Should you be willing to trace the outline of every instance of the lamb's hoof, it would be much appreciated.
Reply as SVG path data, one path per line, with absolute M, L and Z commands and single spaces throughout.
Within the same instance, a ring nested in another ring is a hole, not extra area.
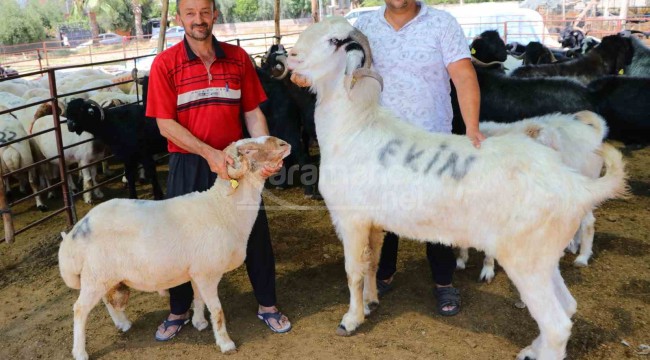
M 117 328 L 123 332 L 127 332 L 132 326 L 132 323 L 129 321 L 127 321 L 123 323 L 115 326 L 117 327 Z
M 458 257 L 456 260 L 456 269 L 460 270 L 464 270 L 466 267 L 465 261 L 459 258 Z
M 158 290 L 158 292 L 159 296 L 164 297 L 169 297 L 170 295 L 168 290 Z
M 209 324 L 207 320 L 203 319 L 199 320 L 192 320 L 192 325 L 199 331 L 201 331 L 207 328 Z
M 491 283 L 495 276 L 495 274 L 494 269 L 487 268 L 483 268 L 479 278 L 479 282 L 484 281 L 488 283 L 489 284 Z
M 529 346 L 520 351 L 516 358 L 518 360 L 536 360 L 537 357 L 531 346 Z
M 45 205 L 39 205 L 37 206 L 38 210 L 41 210 L 39 211 L 44 212 L 48 211 L 48 207 Z
M 573 262 L 574 267 L 582 268 L 583 267 L 587 267 L 588 265 L 588 264 L 587 260 L 583 259 L 579 257 Z
M 235 346 L 234 342 L 231 341 L 223 345 L 220 345 L 220 349 L 222 353 L 228 355 L 233 354 L 237 352 L 236 346 Z
M 517 308 L 522 309 L 526 308 L 526 304 L 522 301 L 520 300 L 518 301 L 513 305 Z
M 367 307 L 370 313 L 374 312 L 379 306 L 379 302 L 377 301 L 372 301 L 367 304 Z
M 73 351 L 72 355 L 75 360 L 88 360 L 89 358 L 89 357 L 86 351 L 76 352 Z
M 346 336 L 344 337 L 350 336 L 354 333 L 352 332 L 347 330 L 343 324 L 341 324 L 337 327 L 336 332 L 336 334 L 339 336 Z

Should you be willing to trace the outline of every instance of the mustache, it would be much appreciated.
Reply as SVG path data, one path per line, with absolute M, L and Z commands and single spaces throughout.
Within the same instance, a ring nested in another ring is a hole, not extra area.
M 199 27 L 208 27 L 208 24 L 207 23 L 204 23 L 200 24 L 194 24 L 191 26 L 192 28 Z

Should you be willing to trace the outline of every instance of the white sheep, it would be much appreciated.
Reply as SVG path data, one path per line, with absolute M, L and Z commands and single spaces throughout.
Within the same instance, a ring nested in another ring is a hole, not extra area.
M 29 140 L 24 140 L 8 145 L 3 144 L 18 139 L 28 136 L 18 120 L 8 114 L 4 114 L 0 116 L 0 148 L 0 161 L 2 168 L 4 174 L 24 168 L 33 164 L 33 159 L 32 152 L 30 148 Z M 18 179 L 22 190 L 24 189 L 23 183 L 28 182 L 33 193 L 40 191 L 37 185 L 37 175 L 35 167 L 24 172 L 18 173 L 13 176 Z M 47 206 L 43 203 L 41 195 L 36 195 L 35 198 L 37 208 L 42 211 L 47 211 Z M 4 185 L 9 186 L 8 180 Z M 5 109 L 2 105 L 0 111 Z
M 549 147 L 559 152 L 565 164 L 577 170 L 582 174 L 591 178 L 598 178 L 603 162 L 598 152 L 608 129 L 604 119 L 593 112 L 583 111 L 575 114 L 551 114 L 527 119 L 513 123 L 480 122 L 480 127 L 483 134 L 489 137 L 500 136 L 506 134 L 524 134 Z M 575 253 L 579 244 L 580 254 L 574 262 L 574 266 L 586 266 L 591 255 L 594 233 L 594 226 L 595 218 L 592 210 L 585 215 L 569 247 L 571 251 Z M 494 259 L 489 256 L 485 257 L 479 279 L 491 282 L 494 277 Z M 457 260 L 457 268 L 464 269 L 469 257 L 467 249 L 463 247 Z
M 77 163 L 79 167 L 86 167 L 81 170 L 83 181 L 83 189 L 86 190 L 97 185 L 96 179 L 97 171 L 97 165 L 85 166 L 104 157 L 103 147 L 96 141 L 87 141 L 92 139 L 93 136 L 85 132 L 80 135 L 68 131 L 62 127 L 61 134 L 64 147 L 84 141 L 88 142 L 69 148 L 64 151 L 65 164 L 69 166 Z M 54 131 L 49 132 L 32 138 L 34 156 L 37 160 L 41 160 L 53 157 L 58 155 L 56 143 L 56 139 Z M 31 133 L 36 133 L 44 130 L 53 128 L 54 120 L 52 115 L 46 115 L 35 120 L 31 127 Z M 92 204 L 92 196 L 90 192 L 85 192 L 82 197 L 87 204 Z M 71 176 L 69 174 L 68 179 L 68 185 L 72 191 L 78 191 Z M 95 188 L 92 192 L 96 198 L 102 198 L 103 194 L 99 188 Z M 50 186 L 50 182 L 49 171 L 43 170 L 48 187 Z M 51 164 L 58 165 L 58 159 L 51 160 Z M 60 117 L 61 121 L 65 121 L 66 117 Z
M 518 354 L 519 360 L 527 357 L 545 360 L 563 358 L 572 327 L 570 318 L 576 311 L 576 304 L 559 272 L 559 260 L 583 218 L 597 203 L 626 192 L 625 173 L 621 154 L 611 146 L 604 146 L 602 155 L 606 166 L 606 175 L 596 180 L 585 177 L 563 163 L 559 153 L 523 135 L 504 135 L 486 139 L 477 150 L 465 136 L 428 133 L 408 124 L 378 105 L 381 83 L 370 67 L 371 59 L 367 38 L 341 17 L 332 17 L 310 26 L 300 36 L 289 55 L 289 67 L 296 83 L 310 86 L 317 95 L 315 118 L 321 153 L 321 175 L 319 188 L 325 200 L 337 232 L 343 243 L 351 306 L 336 331 L 340 335 L 350 335 L 378 303 L 375 277 L 382 243 L 384 229 L 402 236 L 423 241 L 435 241 L 450 245 L 481 249 L 498 260 L 516 286 L 541 331 L 532 344 Z
M 59 252 L 59 265 L 62 278 L 69 287 L 80 290 L 79 298 L 74 305 L 74 341 L 72 355 L 78 360 L 89 358 L 85 350 L 85 327 L 89 312 L 102 298 L 117 328 L 126 332 L 131 325 L 124 312 L 129 294 L 129 287 L 144 291 L 159 291 L 191 281 L 196 288 L 192 323 L 199 331 L 207 327 L 204 312 L 204 300 L 210 312 L 216 342 L 223 353 L 235 351 L 235 345 L 227 334 L 224 316 L 217 292 L 219 282 L 223 274 L 240 266 L 245 260 L 247 241 L 258 213 L 264 181 L 260 172 L 264 166 L 276 166 L 290 153 L 290 145 L 277 138 L 267 136 L 251 139 L 244 139 L 230 145 L 225 151 L 236 160 L 235 166 L 228 169 L 229 176 L 238 181 L 238 187 L 218 178 L 211 189 L 161 201 L 114 199 L 103 203 L 92 209 L 68 234 L 64 233 Z

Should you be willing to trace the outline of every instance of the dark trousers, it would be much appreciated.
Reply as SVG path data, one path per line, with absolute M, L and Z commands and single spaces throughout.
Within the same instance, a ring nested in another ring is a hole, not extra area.
M 448 285 L 452 283 L 452 278 L 456 265 L 456 260 L 452 248 L 449 246 L 438 243 L 432 243 L 426 242 L 426 253 L 434 282 L 439 285 Z M 384 238 L 379 265 L 376 278 L 382 280 L 388 279 L 395 274 L 396 270 L 399 238 L 395 233 L 388 232 Z
M 251 282 L 255 296 L 259 304 L 263 306 L 272 306 L 276 304 L 275 283 L 275 261 L 271 243 L 268 222 L 265 211 L 261 205 L 259 213 L 254 225 L 248 242 L 245 262 L 249 278 Z M 167 198 L 172 198 L 196 191 L 205 191 L 213 185 L 217 176 L 210 169 L 204 158 L 194 154 L 188 154 L 172 153 L 170 156 L 167 189 Z M 169 289 L 171 314 L 182 315 L 188 311 L 193 300 L 193 290 L 190 282 Z

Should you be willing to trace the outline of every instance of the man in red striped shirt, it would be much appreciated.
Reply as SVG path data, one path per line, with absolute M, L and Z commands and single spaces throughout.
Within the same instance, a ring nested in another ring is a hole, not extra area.
M 176 21 L 182 24 L 185 30 L 185 39 L 158 55 L 152 64 L 148 89 L 147 116 L 156 118 L 162 135 L 167 138 L 170 156 L 167 198 L 183 195 L 194 191 L 204 191 L 211 187 L 217 177 L 229 179 L 226 166 L 234 161 L 222 151 L 231 142 L 241 139 L 243 135 L 240 112 L 244 113 L 245 124 L 252 137 L 269 135 L 266 120 L 258 105 L 267 99 L 247 53 L 240 47 L 220 42 L 212 35 L 212 29 L 218 15 L 213 0 L 177 0 L 177 10 Z M 271 244 L 267 218 L 262 205 L 248 242 L 246 261 L 247 270 L 259 305 L 258 316 L 272 331 L 280 333 L 289 331 L 291 327 L 289 320 L 276 307 L 275 282 L 275 262 Z M 170 314 L 156 332 L 156 339 L 162 341 L 172 339 L 190 319 L 189 309 L 193 298 L 192 285 L 188 283 L 170 289 Z M 270 176 L 280 168 L 266 168 L 264 175 Z

